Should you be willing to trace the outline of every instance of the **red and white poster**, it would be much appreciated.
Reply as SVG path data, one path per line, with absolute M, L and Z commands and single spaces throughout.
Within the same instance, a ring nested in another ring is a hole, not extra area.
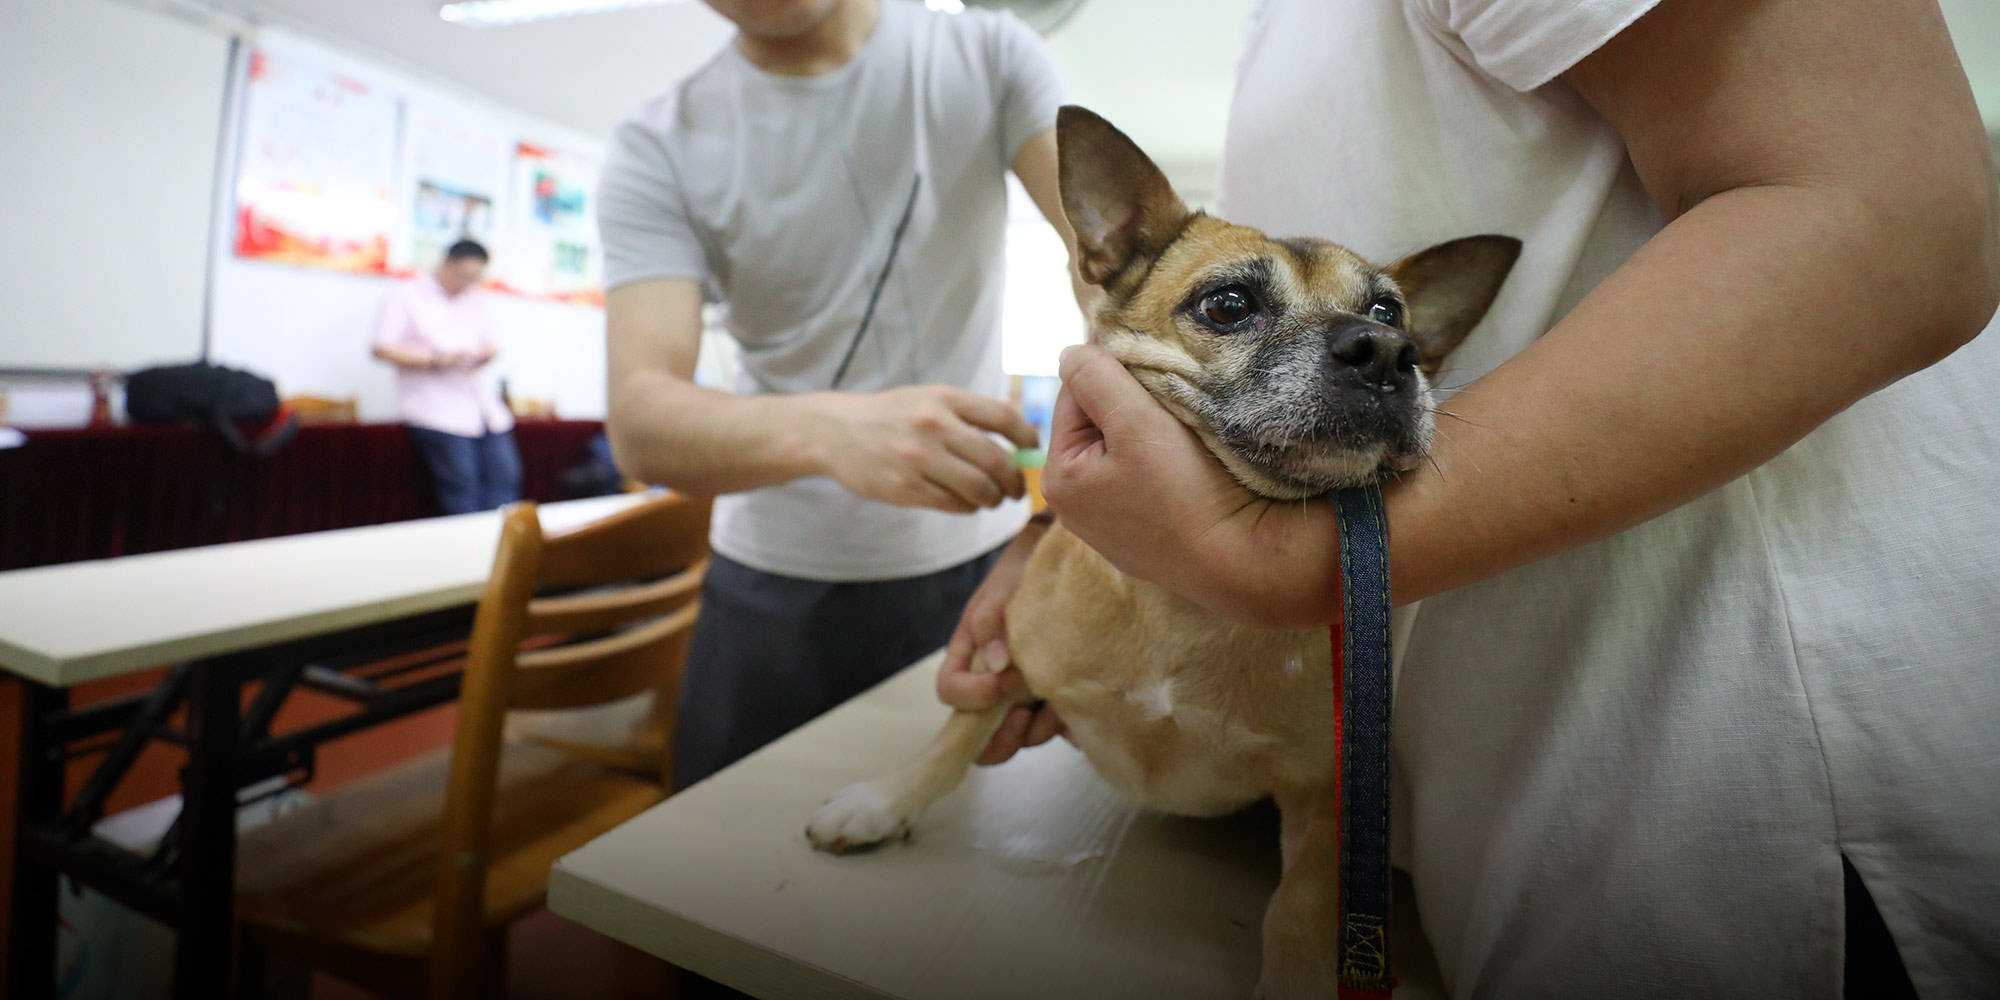
M 266 44 L 251 53 L 240 162 L 237 176 L 235 253 L 240 257 L 359 273 L 387 273 L 389 266 L 389 244 L 399 216 L 391 194 L 396 181 L 399 102 L 394 94 Z
M 496 288 L 526 297 L 580 304 L 603 305 L 601 258 L 594 218 L 595 163 L 581 156 L 525 142 L 516 145 L 508 196 L 508 216 L 494 268 Z

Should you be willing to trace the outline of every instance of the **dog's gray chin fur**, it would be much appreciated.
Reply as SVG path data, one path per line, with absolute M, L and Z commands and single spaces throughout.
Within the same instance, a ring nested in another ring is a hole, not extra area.
M 1254 378 L 1219 376 L 1188 385 L 1190 400 L 1182 419 L 1205 430 L 1204 440 L 1246 488 L 1272 499 L 1293 500 L 1375 482 L 1414 467 L 1428 451 L 1434 432 L 1429 381 L 1418 375 L 1414 393 L 1380 396 L 1367 392 L 1327 392 L 1325 362 L 1318 352 L 1310 350 L 1284 365 L 1267 364 Z
M 1245 488 L 1268 499 L 1290 501 L 1322 496 L 1339 489 L 1373 483 L 1415 467 L 1428 451 L 1434 431 L 1428 383 L 1421 380 L 1407 419 L 1357 421 L 1353 413 L 1325 414 L 1317 383 L 1301 384 L 1306 397 L 1296 403 L 1274 399 L 1259 390 L 1269 386 L 1237 383 L 1200 384 L 1176 372 L 1121 355 L 1120 361 L 1161 405 L 1192 430 Z M 1114 338 L 1107 335 L 1099 341 L 1115 348 Z
M 1273 442 L 1250 430 L 1231 428 L 1218 431 L 1195 425 L 1198 435 L 1246 489 L 1273 500 L 1295 500 L 1321 496 L 1340 489 L 1374 483 L 1417 467 L 1427 452 L 1434 428 L 1428 413 L 1421 415 L 1407 439 L 1350 445 L 1327 439 Z

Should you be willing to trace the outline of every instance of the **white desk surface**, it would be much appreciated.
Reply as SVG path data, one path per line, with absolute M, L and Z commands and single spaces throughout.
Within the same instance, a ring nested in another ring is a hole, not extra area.
M 469 603 L 476 600 L 491 570 L 502 513 L 493 511 L 0 572 L 0 668 L 43 683 L 63 687 L 197 657 L 210 656 Z M 553 532 L 607 515 L 644 498 L 629 494 L 540 505 L 544 527 Z
M 1278 877 L 1276 813 L 1266 810 L 1224 820 L 1188 820 L 1142 812 L 1123 805 L 1075 749 L 1060 740 L 972 774 L 919 822 L 913 841 L 843 858 L 812 851 L 802 833 L 814 808 L 834 790 L 902 764 L 932 737 L 945 716 L 933 693 L 936 655 L 561 859 L 550 876 L 549 907 L 562 916 L 752 995 L 777 1000 L 833 1000 L 892 997 L 913 1000 L 1247 999 L 1259 975 L 1261 916 Z M 1439 995 L 1407 977 L 1401 996 Z M 1416 921 L 1398 920 L 1398 947 L 1415 957 L 1403 940 Z

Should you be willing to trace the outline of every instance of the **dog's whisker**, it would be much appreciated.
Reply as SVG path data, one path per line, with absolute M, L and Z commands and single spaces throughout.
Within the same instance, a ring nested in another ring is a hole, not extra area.
M 1469 456 L 1465 456 L 1464 460 L 1470 462 L 1475 471 L 1483 473 L 1483 468 L 1478 463 L 1476 459 Z M 1440 425 L 1437 429 L 1437 434 L 1440 439 L 1448 439 L 1449 437 L 1444 426 Z M 1435 448 L 1430 452 L 1425 456 L 1436 463 Z M 1439 472 L 1442 473 L 1441 467 Z

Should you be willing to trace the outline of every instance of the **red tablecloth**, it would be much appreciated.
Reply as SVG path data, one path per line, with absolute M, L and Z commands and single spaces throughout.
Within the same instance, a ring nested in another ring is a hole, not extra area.
M 189 427 L 123 427 L 28 432 L 25 445 L 0 451 L 0 570 L 403 520 L 436 513 L 428 481 L 400 424 L 341 424 L 305 426 L 284 450 L 260 461 L 233 453 L 212 429 Z M 524 495 L 539 502 L 565 499 L 558 484 L 562 473 L 586 461 L 588 441 L 603 428 L 598 421 L 522 421 L 515 430 L 524 466 Z

